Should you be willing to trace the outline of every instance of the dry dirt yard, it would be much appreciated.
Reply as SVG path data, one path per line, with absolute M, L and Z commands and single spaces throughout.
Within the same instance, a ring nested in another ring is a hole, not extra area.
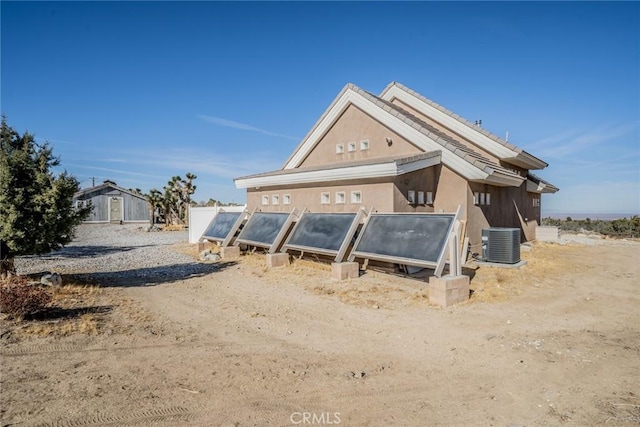
M 127 226 L 82 226 L 79 239 L 58 254 L 24 260 L 17 266 L 23 274 L 49 270 L 62 272 L 65 283 L 53 298 L 58 307 L 42 319 L 19 322 L 1 319 L 1 426 L 178 425 L 282 426 L 287 425 L 463 426 L 630 425 L 640 424 L 640 242 L 586 238 L 566 238 L 562 244 L 537 244 L 522 256 L 529 264 L 518 271 L 483 267 L 471 272 L 473 294 L 468 303 L 444 309 L 429 304 L 425 281 L 368 271 L 355 281 L 333 282 L 326 266 L 300 259 L 284 269 L 265 270 L 263 254 L 250 254 L 235 263 L 198 263 L 184 232 L 145 233 Z

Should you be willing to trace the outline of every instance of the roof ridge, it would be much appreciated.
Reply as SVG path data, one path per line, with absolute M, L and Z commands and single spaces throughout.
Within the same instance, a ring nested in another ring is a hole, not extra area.
M 379 107 L 391 114 L 391 110 L 395 110 L 398 114 L 394 114 L 397 118 L 404 121 L 426 136 L 442 146 L 449 151 L 471 164 L 482 170 L 487 168 L 511 175 L 520 177 L 520 175 L 496 163 L 464 144 L 417 117 L 410 112 L 390 102 L 368 92 L 358 88 L 361 95 L 368 99 Z M 471 157 L 476 160 L 471 160 L 466 157 Z
M 382 93 L 384 93 L 393 86 L 395 86 L 446 114 L 463 124 L 479 132 L 485 136 L 516 152 L 523 152 L 524 150 L 516 145 L 512 144 L 495 134 L 481 127 L 476 126 L 475 124 L 463 117 L 457 114 L 440 104 L 426 97 L 412 89 L 398 82 L 394 81 L 388 85 Z

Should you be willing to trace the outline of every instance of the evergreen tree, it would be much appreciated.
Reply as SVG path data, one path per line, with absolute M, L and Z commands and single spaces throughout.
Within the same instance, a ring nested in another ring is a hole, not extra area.
M 8 125 L 3 115 L 0 132 L 0 239 L 5 249 L 1 255 L 3 268 L 12 268 L 12 257 L 20 255 L 43 254 L 60 248 L 72 240 L 75 228 L 90 212 L 90 206 L 75 210 L 72 202 L 73 194 L 79 190 L 79 182 L 65 171 L 55 176 L 50 168 L 60 165 L 59 159 L 53 155 L 53 148 L 47 143 L 40 145 L 36 144 L 34 136 L 26 132 L 22 136 Z

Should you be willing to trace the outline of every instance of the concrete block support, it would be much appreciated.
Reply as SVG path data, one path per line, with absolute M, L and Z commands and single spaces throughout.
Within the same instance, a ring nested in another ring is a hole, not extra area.
M 335 262 L 331 264 L 332 268 L 332 278 L 339 280 L 354 279 L 359 278 L 359 263 L 355 262 L 347 262 L 337 263 Z
M 543 242 L 557 242 L 559 239 L 559 228 L 555 226 L 536 226 L 536 240 Z
M 431 277 L 429 280 L 429 299 L 431 303 L 446 307 L 469 300 L 469 290 L 470 278 L 464 275 L 456 276 L 447 275 L 439 278 L 437 277 Z
M 276 253 L 272 254 L 266 254 L 266 262 L 267 268 L 273 268 L 282 267 L 286 266 L 290 264 L 289 255 L 288 253 Z
M 199 253 L 205 250 L 210 249 L 211 249 L 217 246 L 215 242 L 210 242 L 212 241 L 204 240 L 206 241 L 201 241 L 197 243 L 198 247 L 198 251 Z
M 222 247 L 220 252 L 221 256 L 224 261 L 234 261 L 239 259 L 240 257 L 240 248 L 237 246 L 229 246 L 225 247 Z

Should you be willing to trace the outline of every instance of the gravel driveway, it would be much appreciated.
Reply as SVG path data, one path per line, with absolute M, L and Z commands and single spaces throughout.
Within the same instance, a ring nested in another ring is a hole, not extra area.
M 83 224 L 78 227 L 75 240 L 62 249 L 42 256 L 26 256 L 16 258 L 15 264 L 19 274 L 36 274 L 48 271 L 74 276 L 81 280 L 104 286 L 131 286 L 150 285 L 184 279 L 189 277 L 206 274 L 218 270 L 218 265 L 198 263 L 191 257 L 173 250 L 175 244 L 186 244 L 188 240 L 188 231 L 156 232 L 146 232 L 146 226 L 139 225 L 93 224 Z

